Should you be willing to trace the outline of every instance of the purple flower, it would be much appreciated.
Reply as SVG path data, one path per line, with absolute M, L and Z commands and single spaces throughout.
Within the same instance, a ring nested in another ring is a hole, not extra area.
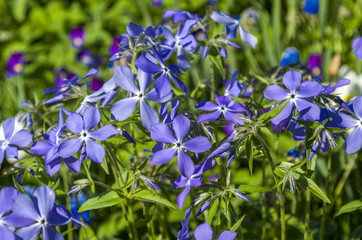
M 352 45 L 352 51 L 354 51 L 354 55 L 355 54 L 357 58 L 361 60 L 362 58 L 362 36 L 360 37 L 358 37 L 353 40 Z
M 77 49 L 81 49 L 84 45 L 85 37 L 85 33 L 82 27 L 75 27 L 69 32 L 69 36 L 71 41 L 72 47 L 76 48 Z
M 193 175 L 194 171 L 194 164 L 190 157 L 185 153 L 184 149 L 196 153 L 201 153 L 206 151 L 210 149 L 212 145 L 210 141 L 205 137 L 200 136 L 191 139 L 185 142 L 183 142 L 189 130 L 190 126 L 190 120 L 183 115 L 179 115 L 174 119 L 172 124 L 176 137 L 173 134 L 169 128 L 166 123 L 159 123 L 152 126 L 151 130 L 151 138 L 158 142 L 171 144 L 175 145 L 173 147 L 164 149 L 156 152 L 152 155 L 151 160 L 151 165 L 157 165 L 166 163 L 172 160 L 172 159 L 176 154 L 178 157 L 178 167 L 182 175 L 189 178 Z
M 300 62 L 300 54 L 298 50 L 294 47 L 288 47 L 283 53 L 282 58 L 280 64 L 281 67 L 288 65 L 296 64 Z
M 157 7 L 162 7 L 164 5 L 164 1 L 162 0 L 151 0 L 151 2 L 152 6 L 156 7 L 159 8 Z
M 44 162 L 45 160 L 45 171 L 51 176 L 52 176 L 59 171 L 61 164 L 61 157 L 59 156 L 58 149 L 61 143 L 64 139 L 61 136 L 65 128 L 65 124 L 63 122 L 63 108 L 61 108 L 59 112 L 59 118 L 58 125 L 49 132 L 49 134 L 42 134 L 46 142 L 40 141 L 35 142 L 30 149 L 34 154 L 41 155 L 45 155 Z M 79 172 L 81 167 L 81 162 L 71 156 L 69 157 L 63 158 L 63 160 L 69 169 L 74 172 Z
M 303 6 L 303 11 L 306 13 L 314 15 L 317 15 L 319 10 L 319 0 L 305 0 Z
M 138 74 L 137 78 L 139 83 L 139 88 L 135 83 L 133 74 L 131 69 L 124 66 L 119 67 L 115 68 L 114 77 L 113 77 L 116 84 L 122 88 L 132 93 L 131 97 L 120 100 L 113 104 L 110 109 L 112 114 L 118 121 L 122 121 L 127 119 L 132 113 L 137 105 L 138 102 L 140 102 L 141 120 L 143 124 L 146 129 L 150 129 L 153 125 L 159 122 L 159 117 L 156 111 L 147 103 L 146 99 L 155 102 L 159 102 L 163 103 L 172 97 L 173 92 L 171 91 L 166 95 L 161 98 L 158 95 L 155 89 L 151 89 L 150 91 L 146 92 L 147 89 L 151 83 L 154 75 L 143 72 L 141 69 L 138 69 Z
M 77 195 L 77 201 L 74 195 L 73 194 L 70 198 L 70 206 L 71 212 L 75 218 L 75 219 L 80 220 L 80 214 L 78 211 L 81 206 L 87 201 L 87 197 L 83 192 L 79 192 Z M 89 211 L 83 211 L 81 214 L 83 221 L 88 224 L 91 222 L 90 218 Z M 78 204 L 77 202 L 78 199 Z M 79 207 L 78 205 L 79 202 Z
M 7 61 L 6 66 L 5 74 L 6 78 L 12 78 L 16 76 L 20 75 L 24 72 L 23 71 L 25 63 L 24 53 L 20 52 L 19 53 L 15 53 L 11 54 Z
M 178 22 L 182 22 L 188 19 L 192 19 L 195 20 L 200 16 L 198 16 L 195 14 L 190 13 L 186 11 L 181 11 L 169 9 L 165 10 L 165 11 L 163 15 L 163 18 L 172 18 L 172 19 L 175 23 Z
M 177 52 L 177 64 L 181 70 L 185 71 L 190 68 L 190 63 L 185 52 L 185 50 L 188 54 L 192 55 L 197 46 L 197 42 L 192 34 L 190 34 L 190 31 L 195 24 L 197 24 L 197 20 L 186 20 L 185 23 L 181 24 L 179 29 L 175 36 L 170 32 L 167 28 L 163 27 L 163 34 L 166 40 L 163 44 L 168 46 L 166 53 L 163 58 L 168 59 L 176 49 Z M 172 50 L 168 49 L 171 48 Z
M 308 59 L 306 63 L 306 67 L 311 71 L 313 76 L 316 81 L 318 81 L 322 80 L 322 55 L 318 54 L 311 54 Z
M 120 59 L 121 55 L 120 53 L 125 52 L 127 51 L 125 49 L 129 49 L 129 40 L 127 34 L 123 34 L 119 36 L 113 38 L 113 43 L 110 48 L 109 51 L 111 56 L 112 57 L 108 60 L 113 62 L 115 61 L 118 61 Z M 122 48 L 119 47 L 121 46 Z M 124 49 L 122 49 L 123 47 Z
M 345 148 L 347 153 L 349 154 L 354 153 L 360 150 L 362 146 L 362 96 L 358 97 L 353 100 L 353 110 L 357 118 L 357 119 L 343 113 L 339 113 L 339 115 L 341 119 L 341 121 L 337 123 L 340 126 L 346 128 L 354 128 L 352 132 L 350 133 L 346 139 L 345 144 Z
M 86 156 L 91 160 L 97 163 L 102 163 L 105 155 L 105 149 L 98 143 L 91 139 L 94 139 L 100 141 L 104 141 L 109 138 L 119 133 L 114 127 L 110 125 L 106 125 L 92 132 L 89 132 L 100 122 L 101 116 L 99 110 L 95 107 L 88 107 L 84 112 L 83 116 L 77 113 L 73 113 L 69 115 L 66 121 L 66 126 L 71 132 L 76 133 L 78 137 L 62 142 L 59 147 L 59 155 L 64 158 L 70 157 L 80 150 L 82 148 L 81 156 L 79 161 L 83 161 Z M 85 146 L 82 144 L 85 143 Z
M 314 121 L 319 119 L 320 113 L 320 108 L 314 103 L 307 101 L 306 98 L 310 98 L 320 94 L 323 90 L 323 86 L 317 82 L 311 82 L 306 85 L 298 92 L 297 91 L 301 84 L 302 75 L 299 71 L 290 70 L 283 75 L 283 82 L 286 87 L 290 92 L 289 93 L 278 85 L 272 85 L 268 86 L 264 92 L 264 96 L 269 99 L 279 101 L 288 101 L 283 109 L 280 114 L 273 118 L 272 121 L 273 124 L 277 125 L 283 120 L 288 118 L 292 113 L 294 106 L 296 107 L 298 111 L 301 115 L 304 120 L 309 120 Z
M 91 81 L 92 83 L 92 91 L 97 91 L 102 88 L 103 83 L 102 79 L 95 77 L 94 78 L 93 77 Z
M 212 240 L 213 231 L 209 224 L 206 222 L 202 224 L 201 224 L 196 228 L 194 232 L 194 236 L 196 240 Z M 221 233 L 217 239 L 220 240 L 233 240 L 236 238 L 237 234 L 237 233 L 226 230 Z
M 210 101 L 203 100 L 196 105 L 195 108 L 206 111 L 215 111 L 212 113 L 204 114 L 200 114 L 197 119 L 197 124 L 201 123 L 215 120 L 219 118 L 222 113 L 227 121 L 237 124 L 242 125 L 245 123 L 238 117 L 245 117 L 245 115 L 239 112 L 246 112 L 248 111 L 243 105 L 232 100 L 231 95 L 228 96 L 216 96 L 215 98 L 216 104 Z
M 233 18 L 229 15 L 221 11 L 220 12 L 214 11 L 211 15 L 211 18 L 216 22 L 223 24 L 225 24 L 226 32 L 226 37 L 228 38 L 235 39 L 237 34 L 238 29 L 239 27 L 240 35 L 242 41 L 251 47 L 255 48 L 257 44 L 258 40 L 255 36 L 248 32 L 241 26 L 239 21 Z
M 130 22 L 130 24 L 125 28 L 127 28 L 127 32 L 130 37 L 137 38 L 143 38 L 148 40 L 153 44 L 152 38 L 156 38 L 160 36 L 162 32 L 161 28 L 157 26 L 150 26 L 145 29 L 144 30 L 142 26 L 134 24 L 135 23 Z
M 196 166 L 189 164 L 191 165 L 189 166 L 193 168 L 193 172 L 192 175 L 188 177 L 183 175 L 178 177 L 174 183 L 172 187 L 173 188 L 181 188 L 185 187 L 185 188 L 178 196 L 176 201 L 180 209 L 182 208 L 185 200 L 189 193 L 191 189 L 191 187 L 197 187 L 201 186 L 201 183 L 203 178 L 202 174 L 210 169 L 214 166 L 215 162 L 215 160 L 208 158 L 200 165 L 196 165 Z
M 82 49 L 77 55 L 77 60 L 83 64 L 85 66 L 89 67 L 93 65 L 94 61 L 94 59 L 90 50 L 88 49 Z
M 189 230 L 189 226 L 188 228 L 190 216 L 192 208 L 192 206 L 185 211 L 185 218 L 184 223 L 181 219 L 181 229 L 178 233 L 177 238 L 179 240 L 188 240 L 190 239 Z
M 139 67 L 143 72 L 154 74 L 159 74 L 155 82 L 155 88 L 160 98 L 162 98 L 171 92 L 171 84 L 169 80 L 169 77 L 180 87 L 185 94 L 187 93 L 187 89 L 184 83 L 177 78 L 174 74 L 182 74 L 177 66 L 172 64 L 168 67 L 166 66 L 159 53 L 153 45 L 152 50 L 156 59 L 161 66 L 158 65 L 149 60 L 145 55 L 140 55 L 135 62 L 135 65 Z
M 244 89 L 244 86 L 237 80 L 236 79 L 238 72 L 238 70 L 234 70 L 231 75 L 231 76 L 230 80 L 228 84 L 224 95 L 226 96 L 229 95 L 237 97 L 241 94 Z
M 42 230 L 44 240 L 54 240 L 52 239 L 60 240 L 64 239 L 62 235 L 51 226 L 57 226 L 64 225 L 71 221 L 72 219 L 69 211 L 60 206 L 55 205 L 55 192 L 47 186 L 41 186 L 34 191 L 33 198 L 33 202 L 27 194 L 18 194 L 14 199 L 12 206 L 12 211 L 18 216 L 18 221 L 24 221 L 24 219 L 30 223 L 34 222 L 33 224 L 20 229 L 15 232 L 16 237 L 22 240 L 31 239 L 36 239 Z
M 3 161 L 5 154 L 7 158 L 13 158 L 18 159 L 18 147 L 24 147 L 28 145 L 32 142 L 32 136 L 34 136 L 27 131 L 28 130 L 22 129 L 14 134 L 15 119 L 12 117 L 4 121 L 3 126 L 3 130 L 5 139 L 4 141 L 0 141 L 0 165 Z

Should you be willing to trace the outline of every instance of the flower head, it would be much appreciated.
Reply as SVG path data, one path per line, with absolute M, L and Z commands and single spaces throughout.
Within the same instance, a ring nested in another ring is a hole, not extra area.
M 69 37 L 71 41 L 72 47 L 76 48 L 77 49 L 81 49 L 84 45 L 85 37 L 85 33 L 82 27 L 74 27 L 69 33 Z
M 306 13 L 314 15 L 317 15 L 319 11 L 319 0 L 305 0 L 303 6 L 303 11 Z
M 6 65 L 5 76 L 8 78 L 12 78 L 14 77 L 22 74 L 24 69 L 25 63 L 24 53 L 20 52 L 19 53 L 15 53 L 11 54 L 7 61 Z
M 294 47 L 288 47 L 283 53 L 282 58 L 280 64 L 281 67 L 288 65 L 296 64 L 300 62 L 300 54 L 298 50 Z

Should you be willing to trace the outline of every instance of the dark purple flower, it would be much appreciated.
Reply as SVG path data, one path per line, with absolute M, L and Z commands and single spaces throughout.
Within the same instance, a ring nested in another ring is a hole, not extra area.
M 55 195 L 54 191 L 47 186 L 41 186 L 34 191 L 33 198 L 33 202 L 28 195 L 24 194 L 18 194 L 14 199 L 12 206 L 12 211 L 19 216 L 19 221 L 26 219 L 30 219 L 33 224 L 26 227 L 20 229 L 15 232 L 16 237 L 22 240 L 31 239 L 36 239 L 42 230 L 44 240 L 60 240 L 64 239 L 62 235 L 51 226 L 57 226 L 64 225 L 71 221 L 72 219 L 70 212 L 66 210 L 60 211 L 63 207 L 55 205 Z
M 306 63 L 306 67 L 311 71 L 313 76 L 316 81 L 321 81 L 322 79 L 322 55 L 318 54 L 311 54 L 308 59 Z
M 349 154 L 354 153 L 360 150 L 362 146 L 362 96 L 358 97 L 353 100 L 353 110 L 357 119 L 354 118 L 341 112 L 339 115 L 341 119 L 341 121 L 337 123 L 340 126 L 346 128 L 354 128 L 352 132 L 350 133 L 346 139 L 345 144 L 345 148 L 347 153 Z
M 185 142 L 183 142 L 188 133 L 190 126 L 190 120 L 183 115 L 179 115 L 174 119 L 172 123 L 173 129 L 177 137 L 175 137 L 168 126 L 164 123 L 158 123 L 151 127 L 151 138 L 158 142 L 171 144 L 175 145 L 173 147 L 164 149 L 156 152 L 152 155 L 151 160 L 151 165 L 157 165 L 166 163 L 170 161 L 176 154 L 178 157 L 178 167 L 182 175 L 186 177 L 191 177 L 194 172 L 194 164 L 190 157 L 185 153 L 184 149 L 196 153 L 201 153 L 206 151 L 210 149 L 212 145 L 210 141 L 205 137 L 200 136 L 191 139 Z
M 7 61 L 6 66 L 5 74 L 6 78 L 12 78 L 14 77 L 22 74 L 24 69 L 25 63 L 24 53 L 20 52 L 19 53 L 15 53 L 11 54 Z
M 82 27 L 75 27 L 69 32 L 69 36 L 71 41 L 72 46 L 77 49 L 81 49 L 84 45 L 85 37 L 85 33 Z
M 158 95 L 155 89 L 151 89 L 150 91 L 146 92 L 152 81 L 154 75 L 143 72 L 141 69 L 138 69 L 138 73 L 137 77 L 139 85 L 139 88 L 135 83 L 134 77 L 132 71 L 132 70 L 124 66 L 119 67 L 115 68 L 114 77 L 113 77 L 116 84 L 122 88 L 132 93 L 132 96 L 128 98 L 122 99 L 113 104 L 110 109 L 112 114 L 118 121 L 122 121 L 127 119 L 132 113 L 137 105 L 138 102 L 140 102 L 141 120 L 145 128 L 149 129 L 155 124 L 159 122 L 159 117 L 156 111 L 147 103 L 146 99 L 150 101 L 163 103 L 172 97 L 173 92 L 171 91 L 166 95 L 161 98 Z
M 77 60 L 83 64 L 84 65 L 88 67 L 92 66 L 94 62 L 94 59 L 90 50 L 88 49 L 82 49 L 77 55 Z
M 0 141 L 0 165 L 3 161 L 5 154 L 7 158 L 13 158 L 18 159 L 18 147 L 24 147 L 29 145 L 32 141 L 32 136 L 34 136 L 27 131 L 28 130 L 22 129 L 14 134 L 15 119 L 12 117 L 4 121 L 3 126 L 3 130 L 5 139 L 4 141 Z
M 201 224 L 196 228 L 194 232 L 194 236 L 196 240 L 212 240 L 213 231 L 209 224 L 206 222 L 202 224 Z M 233 240 L 236 238 L 237 234 L 237 233 L 226 230 L 222 232 L 217 239 L 220 240 Z
M 65 125 L 63 122 L 63 108 L 61 108 L 59 112 L 59 118 L 58 125 L 54 128 L 47 134 L 42 134 L 46 142 L 40 141 L 35 142 L 30 149 L 34 154 L 41 155 L 45 155 L 44 161 L 45 163 L 45 171 L 51 176 L 52 176 L 59 171 L 61 164 L 61 157 L 59 156 L 58 149 L 61 143 L 64 139 L 61 135 L 65 129 Z M 81 162 L 71 156 L 69 157 L 63 158 L 63 160 L 69 169 L 74 172 L 79 172 L 81 167 Z
M 225 24 L 226 32 L 226 37 L 228 38 L 235 39 L 237 34 L 238 29 L 239 29 L 241 40 L 245 43 L 251 47 L 255 48 L 256 44 L 257 46 L 258 39 L 253 35 L 244 29 L 240 24 L 239 20 L 237 20 L 233 18 L 229 15 L 221 11 L 220 12 L 214 11 L 213 11 L 211 15 L 211 18 L 216 22 L 223 24 Z
M 155 88 L 159 96 L 162 98 L 171 92 L 171 84 L 169 80 L 169 77 L 178 85 L 185 94 L 187 93 L 187 89 L 184 83 L 173 74 L 182 74 L 177 66 L 172 64 L 168 67 L 166 66 L 159 53 L 153 45 L 152 50 L 156 59 L 161 66 L 158 65 L 148 59 L 145 55 L 140 55 L 135 62 L 135 65 L 139 67 L 143 72 L 154 74 L 159 74 L 155 82 Z
M 105 151 L 101 144 L 98 143 L 91 139 L 94 139 L 100 141 L 104 141 L 109 138 L 119 133 L 112 125 L 106 125 L 92 132 L 89 131 L 95 128 L 100 121 L 101 117 L 99 110 L 95 107 L 92 106 L 87 108 L 84 112 L 83 116 L 77 113 L 73 113 L 69 115 L 66 121 L 66 127 L 72 132 L 77 134 L 77 137 L 65 141 L 60 144 L 59 149 L 59 155 L 64 158 L 70 157 L 76 153 L 82 148 L 81 155 L 79 161 L 83 161 L 86 156 L 91 160 L 97 163 L 102 163 L 105 155 Z M 85 143 L 85 146 L 82 145 Z
M 194 166 L 195 165 L 191 165 L 189 166 L 193 168 L 193 172 L 192 175 L 188 177 L 183 175 L 179 176 L 174 183 L 172 187 L 173 188 L 181 188 L 185 187 L 184 189 L 179 195 L 176 200 L 177 204 L 181 210 L 181 207 L 182 209 L 185 200 L 189 193 L 191 189 L 191 187 L 197 187 L 201 186 L 201 181 L 202 183 L 203 176 L 199 176 L 201 175 L 213 167 L 215 163 L 215 160 L 208 158 L 202 164 Z
M 103 82 L 100 78 L 94 77 L 94 79 L 93 77 L 91 81 L 92 85 L 92 91 L 97 91 L 102 87 L 103 83 Z
M 306 13 L 314 15 L 317 15 L 319 10 L 319 0 L 305 0 L 303 6 L 303 11 Z
M 273 118 L 271 122 L 277 126 L 283 120 L 288 118 L 292 113 L 294 106 L 295 106 L 302 117 L 302 119 L 307 120 L 314 121 L 319 119 L 320 115 L 320 108 L 314 103 L 307 101 L 306 98 L 310 98 L 320 94 L 323 90 L 323 86 L 317 82 L 311 82 L 306 85 L 298 92 L 297 91 L 301 84 L 302 75 L 299 71 L 290 70 L 284 74 L 283 78 L 283 82 L 286 87 L 290 92 L 289 93 L 278 85 L 272 85 L 268 86 L 264 92 L 264 96 L 269 99 L 279 101 L 288 101 L 286 105 L 279 115 Z
M 362 58 L 362 36 L 360 37 L 358 37 L 353 40 L 352 45 L 352 51 L 354 51 L 354 55 L 355 54 L 357 58 L 361 60 Z
M 118 61 L 120 59 L 122 51 L 123 52 L 124 52 L 128 51 L 124 49 L 129 49 L 129 40 L 127 34 L 123 34 L 119 36 L 113 38 L 113 43 L 110 48 L 109 51 L 111 56 L 112 57 L 108 60 L 113 62 L 115 61 Z
M 196 109 L 207 111 L 215 111 L 212 113 L 198 115 L 197 123 L 201 123 L 215 120 L 219 118 L 222 113 L 227 121 L 237 124 L 242 125 L 245 123 L 238 117 L 245 117 L 245 115 L 239 112 L 246 112 L 248 111 L 243 105 L 232 100 L 231 96 L 229 95 L 227 96 L 216 96 L 215 98 L 216 104 L 210 101 L 203 100 L 195 106 Z
M 141 38 L 140 41 L 143 42 L 145 42 L 141 40 L 146 40 L 146 43 L 148 43 L 148 41 L 153 44 L 155 44 L 152 39 L 152 38 L 156 38 L 160 36 L 162 32 L 162 30 L 160 27 L 156 26 L 150 26 L 145 29 L 142 26 L 134 24 L 135 23 L 130 22 L 130 24 L 126 26 L 128 35 L 133 38 Z
M 294 47 L 288 47 L 283 53 L 282 58 L 280 64 L 281 67 L 288 65 L 296 64 L 300 62 L 300 54 L 298 50 Z

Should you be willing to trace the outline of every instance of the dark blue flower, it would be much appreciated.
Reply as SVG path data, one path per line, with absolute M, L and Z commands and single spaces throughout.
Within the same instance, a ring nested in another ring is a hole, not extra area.
M 306 13 L 310 14 L 317 15 L 319 10 L 319 0 L 305 0 L 303 6 L 303 11 Z
M 78 211 L 81 206 L 87 201 L 87 197 L 83 192 L 79 192 L 77 195 L 77 200 L 73 194 L 70 198 L 70 207 L 72 215 L 76 218 L 74 219 L 80 220 L 80 215 Z M 89 211 L 83 211 L 81 214 L 82 218 L 85 223 L 90 224 L 91 220 L 90 219 Z M 77 203 L 77 202 L 78 199 L 79 207 Z
M 300 54 L 298 50 L 294 47 L 288 47 L 283 53 L 282 58 L 280 64 L 281 67 L 288 65 L 296 64 L 300 62 Z
M 14 77 L 22 74 L 24 69 L 25 64 L 25 60 L 24 53 L 20 52 L 16 53 L 11 54 L 7 61 L 6 66 L 5 74 L 6 78 L 12 78 Z

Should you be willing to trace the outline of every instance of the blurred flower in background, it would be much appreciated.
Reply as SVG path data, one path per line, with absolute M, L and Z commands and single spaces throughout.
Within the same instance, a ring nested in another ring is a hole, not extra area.
M 92 78 L 91 82 L 92 88 L 91 86 L 92 91 L 96 91 L 100 89 L 103 85 L 103 83 L 102 79 L 95 77 L 93 78 Z
M 94 64 L 94 59 L 90 50 L 88 49 L 84 49 L 80 51 L 77 55 L 77 60 L 83 64 L 84 65 L 88 67 L 92 66 L 93 62 Z
M 342 65 L 342 66 L 339 71 L 339 77 L 347 79 L 348 79 L 352 82 L 348 85 L 347 85 L 337 88 L 335 92 L 334 93 L 339 96 L 343 101 L 347 102 L 353 98 L 353 97 L 360 96 L 362 92 L 362 74 L 358 75 L 355 71 L 351 69 L 346 65 Z
M 306 67 L 310 70 L 315 81 L 321 81 L 322 79 L 322 55 L 318 54 L 311 54 L 308 59 L 306 63 Z
M 80 207 L 81 206 L 86 202 L 88 198 L 87 197 L 83 192 L 79 192 L 76 199 L 74 195 L 73 194 L 70 198 L 70 206 L 71 212 L 77 220 L 80 220 L 80 215 L 78 211 Z M 84 222 L 88 224 L 90 224 L 91 220 L 90 219 L 89 211 L 85 211 L 81 213 L 83 221 Z M 74 224 L 79 227 L 80 225 L 78 224 Z M 79 207 L 78 205 L 79 203 Z
M 281 67 L 288 65 L 296 64 L 300 62 L 300 54 L 298 50 L 294 47 L 288 47 L 283 53 L 282 58 L 280 64 Z
M 303 11 L 306 13 L 314 15 L 318 15 L 319 9 L 319 0 L 305 0 L 303 6 Z
M 22 74 L 24 69 L 25 63 L 25 54 L 22 52 L 19 52 L 11 54 L 7 61 L 6 65 L 5 76 L 9 79 Z
M 258 11 L 252 8 L 248 8 L 244 10 L 241 15 L 241 20 L 249 27 L 248 30 L 253 27 L 257 25 L 259 21 L 259 15 Z
M 362 58 L 362 35 L 361 37 L 355 38 L 352 43 L 352 49 L 357 58 L 361 60 Z
M 164 1 L 162 0 L 151 0 L 151 3 L 153 7 L 162 7 L 164 5 Z
M 73 47 L 77 49 L 81 49 L 84 45 L 85 37 L 85 33 L 82 27 L 75 27 L 69 32 L 69 36 L 71 41 L 72 47 Z

